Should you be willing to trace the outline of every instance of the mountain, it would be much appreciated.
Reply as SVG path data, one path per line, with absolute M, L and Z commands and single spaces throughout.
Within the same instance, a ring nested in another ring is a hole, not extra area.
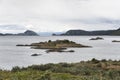
M 27 30 L 23 33 L 19 33 L 15 35 L 26 36 L 37 36 L 39 35 L 35 32 L 30 30 Z
M 114 31 L 113 31 L 111 35 L 120 35 L 120 28 L 118 29 Z
M 4 34 L 0 33 L 0 36 L 37 36 L 39 35 L 35 32 L 31 30 L 27 30 L 23 33 L 20 33 L 16 34 L 8 33 Z
M 86 35 L 90 34 L 90 32 L 83 30 L 70 30 L 66 32 L 65 35 Z M 63 33 L 63 35 L 64 35 L 64 34 Z
M 28 30 L 24 32 L 25 35 L 29 35 L 33 36 L 34 35 L 39 35 L 35 32 L 30 30 Z
M 2 32 L 1 34 L 0 32 L 0 36 L 3 36 Z
M 75 35 L 75 36 L 80 35 L 120 35 L 120 28 L 116 30 L 104 30 L 96 31 L 92 31 L 78 30 L 70 30 L 66 32 L 63 34 L 60 35 L 66 35 L 70 36 Z

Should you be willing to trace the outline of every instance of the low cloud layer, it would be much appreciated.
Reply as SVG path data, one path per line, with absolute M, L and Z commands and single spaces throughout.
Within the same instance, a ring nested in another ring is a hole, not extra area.
M 120 23 L 120 10 L 119 12 L 120 7 L 119 2 L 120 4 L 120 0 L 0 0 L 0 32 L 12 31 L 15 32 L 27 29 L 35 30 L 35 31 L 39 32 L 50 31 L 48 32 L 55 31 L 65 31 L 71 29 L 78 29 L 93 30 L 97 30 L 102 29 L 100 30 L 111 29 L 115 29 L 120 27 L 119 25 Z M 7 25 L 14 25 L 13 27 Z

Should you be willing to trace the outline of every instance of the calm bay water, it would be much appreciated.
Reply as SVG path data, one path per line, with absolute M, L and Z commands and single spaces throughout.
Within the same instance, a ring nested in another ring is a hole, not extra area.
M 63 62 L 78 62 L 82 60 L 87 61 L 85 60 L 89 60 L 93 58 L 100 59 L 105 59 L 120 60 L 120 43 L 113 43 L 110 41 L 115 40 L 120 40 L 120 37 L 118 36 L 102 36 L 104 39 L 105 40 L 91 41 L 88 39 L 92 38 L 96 36 L 51 36 L 47 37 L 33 36 L 0 36 L 0 69 L 10 69 L 14 66 L 26 66 L 36 64 L 56 63 Z M 36 42 L 46 41 L 51 40 L 56 40 L 58 39 L 68 39 L 76 42 L 82 44 L 92 46 L 92 48 L 71 48 L 71 49 L 76 51 L 73 53 L 65 52 L 67 53 L 60 53 L 56 52 L 50 53 L 49 54 L 44 51 L 46 50 L 36 49 L 30 49 L 30 47 L 18 47 L 15 45 L 20 44 L 28 44 Z M 43 54 L 40 56 L 38 56 L 34 57 L 30 55 L 36 53 Z

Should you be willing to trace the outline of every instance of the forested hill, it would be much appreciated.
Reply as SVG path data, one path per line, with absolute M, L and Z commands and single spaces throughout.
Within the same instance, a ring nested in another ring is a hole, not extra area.
M 120 35 L 120 28 L 116 30 L 102 30 L 96 31 L 92 31 L 78 30 L 70 30 L 63 34 L 60 35 Z

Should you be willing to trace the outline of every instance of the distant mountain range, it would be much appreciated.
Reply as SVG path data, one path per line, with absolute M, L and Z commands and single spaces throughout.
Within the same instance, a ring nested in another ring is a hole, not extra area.
M 116 30 L 104 30 L 96 31 L 92 31 L 78 30 L 70 30 L 60 35 L 74 36 L 75 34 L 75 36 L 80 35 L 120 35 L 120 28 Z
M 26 30 L 24 33 L 20 33 L 16 34 L 8 33 L 4 34 L 0 33 L 0 36 L 37 36 L 39 35 L 35 32 L 30 30 Z
M 84 35 L 82 36 L 86 35 L 85 36 L 89 35 L 87 36 L 92 35 L 115 35 L 120 36 L 120 27 L 119 29 L 113 30 L 106 30 L 92 31 L 78 30 L 70 30 L 66 32 L 53 32 L 55 33 L 51 32 L 41 32 L 37 33 L 31 30 L 26 30 L 25 32 L 16 34 L 8 33 L 2 34 L 4 33 L 0 33 L 0 36 L 40 36 L 38 35 L 43 36 L 52 36 L 50 35 L 57 36 L 75 36 Z

